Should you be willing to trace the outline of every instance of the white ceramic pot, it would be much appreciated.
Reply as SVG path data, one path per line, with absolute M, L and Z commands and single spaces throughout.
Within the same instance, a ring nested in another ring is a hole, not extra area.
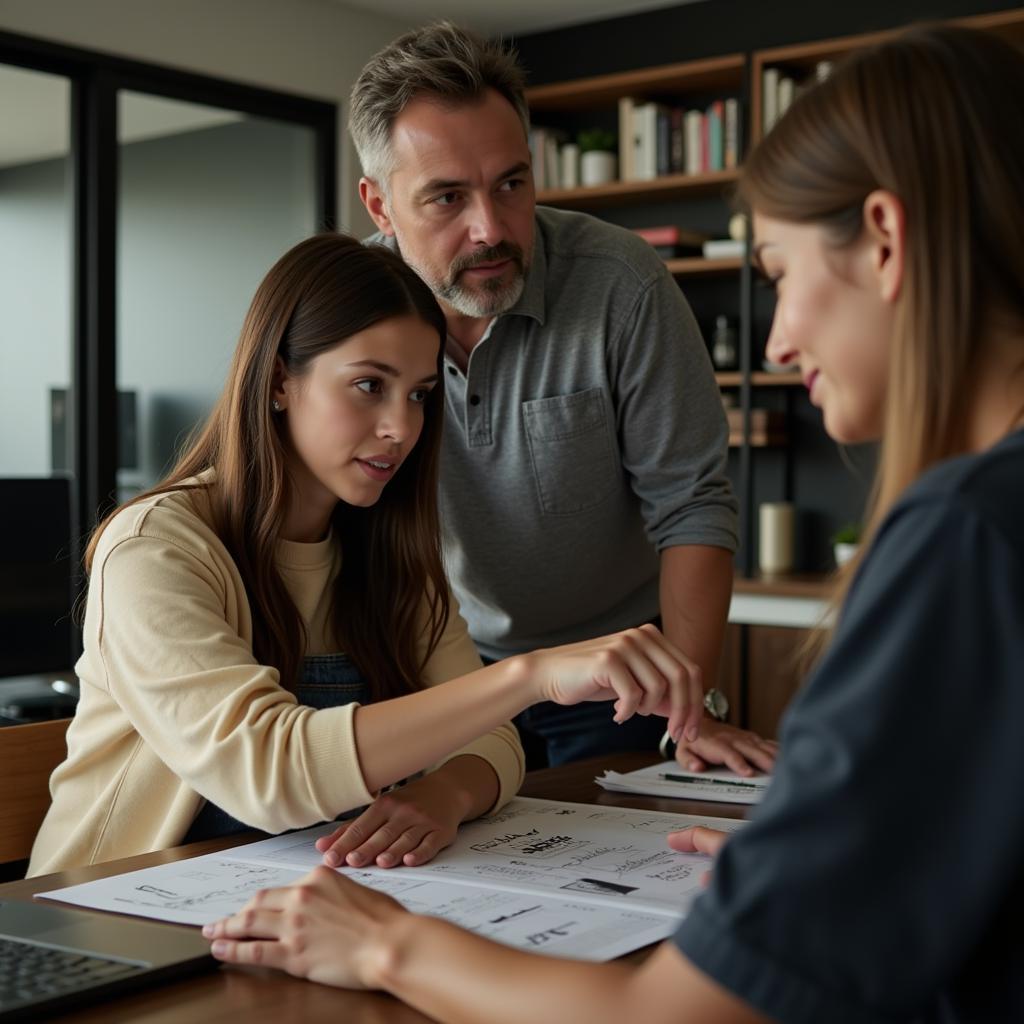
M 852 543 L 838 542 L 834 544 L 834 556 L 837 567 L 844 565 L 852 559 L 857 551 L 859 545 Z
M 588 151 L 582 154 L 580 162 L 580 177 L 582 186 L 587 187 L 605 184 L 615 180 L 617 173 L 617 159 L 615 154 L 605 151 Z

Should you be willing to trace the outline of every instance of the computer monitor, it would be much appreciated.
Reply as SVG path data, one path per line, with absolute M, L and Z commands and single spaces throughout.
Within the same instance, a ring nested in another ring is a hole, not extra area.
M 0 478 L 0 668 L 0 678 L 66 670 L 73 664 L 76 646 L 72 610 L 76 569 L 71 556 L 71 480 L 65 476 L 42 478 Z

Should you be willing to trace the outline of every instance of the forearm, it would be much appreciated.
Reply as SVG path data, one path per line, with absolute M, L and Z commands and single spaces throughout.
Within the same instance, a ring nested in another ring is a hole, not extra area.
M 627 1006 L 628 983 L 637 969 L 623 964 L 590 964 L 520 952 L 487 940 L 434 918 L 405 914 L 393 924 L 381 948 L 371 954 L 370 982 L 445 1024 L 506 1024 L 583 1021 L 593 1024 L 617 1024 L 637 1015 L 638 1008 Z
M 508 720 L 538 699 L 523 658 L 511 658 L 450 681 L 413 694 L 358 708 L 355 717 L 355 735 L 359 761 L 367 789 L 375 791 L 419 771 Z
M 462 809 L 461 820 L 467 821 L 486 813 L 496 802 L 500 789 L 500 781 L 494 768 L 484 759 L 474 754 L 456 756 L 429 774 L 432 778 L 442 780 Z
M 667 547 L 661 554 L 660 597 L 662 628 L 666 636 L 701 668 L 705 688 L 715 686 L 732 589 L 733 561 L 731 553 L 723 548 L 697 545 Z

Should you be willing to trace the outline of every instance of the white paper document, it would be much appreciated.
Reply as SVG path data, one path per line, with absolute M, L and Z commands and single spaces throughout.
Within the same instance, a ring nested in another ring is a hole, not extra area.
M 356 881 L 392 896 L 410 910 L 443 918 L 509 946 L 555 955 L 594 960 L 607 960 L 670 936 L 697 893 L 710 862 L 706 856 L 676 853 L 666 845 L 667 832 L 697 824 L 733 831 L 744 823 L 735 820 L 518 798 L 496 814 L 463 825 L 453 845 L 422 867 L 338 869 Z M 337 827 L 331 823 L 217 853 L 153 867 L 39 894 L 43 899 L 199 926 L 239 910 L 257 889 L 290 885 L 323 860 L 313 841 Z
M 745 804 L 756 804 L 764 795 L 771 779 L 770 775 L 740 776 L 721 769 L 709 769 L 698 773 L 685 771 L 676 761 L 662 763 L 627 773 L 608 771 L 594 780 L 606 790 L 648 795 Z

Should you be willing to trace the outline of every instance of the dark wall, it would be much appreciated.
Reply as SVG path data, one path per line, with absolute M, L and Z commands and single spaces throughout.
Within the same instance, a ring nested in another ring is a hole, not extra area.
M 647 66 L 798 43 L 884 29 L 914 21 L 986 13 L 1021 6 L 997 0 L 793 0 L 702 0 L 694 3 L 521 36 L 513 40 L 534 84 L 641 68 Z

